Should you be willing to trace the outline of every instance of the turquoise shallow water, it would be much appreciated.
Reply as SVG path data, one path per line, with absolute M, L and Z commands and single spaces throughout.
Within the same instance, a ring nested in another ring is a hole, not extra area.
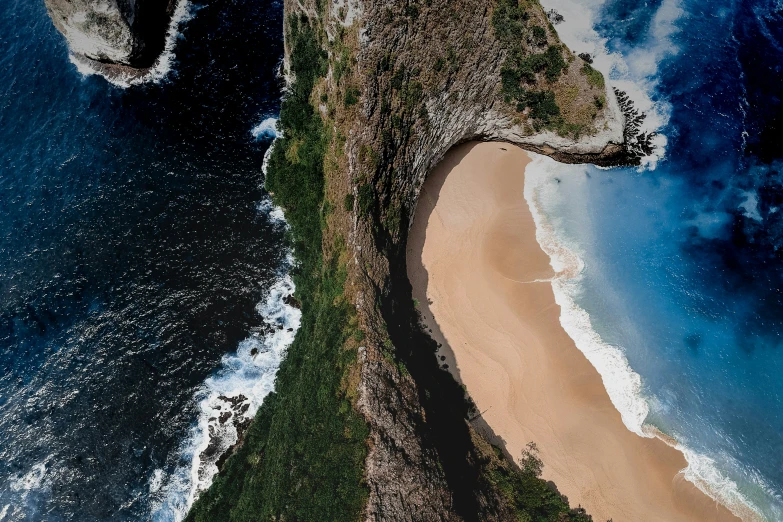
M 542 2 L 559 10 L 567 19 L 558 29 L 577 51 L 591 52 L 614 85 L 626 90 L 649 115 L 648 126 L 661 132 L 659 155 L 639 170 L 560 166 L 546 160 L 536 162 L 533 193 L 551 230 L 542 231 L 578 257 L 584 268 L 578 278 L 562 285 L 559 291 L 572 309 L 565 309 L 563 320 L 572 327 L 583 350 L 603 346 L 604 380 L 630 428 L 643 432 L 642 422 L 673 436 L 683 445 L 690 462 L 688 476 L 709 482 L 711 491 L 731 503 L 748 502 L 768 520 L 783 520 L 783 262 L 781 148 L 783 40 L 783 5 L 779 2 L 680 1 L 632 2 L 612 0 L 604 2 Z M 623 354 L 626 361 L 609 360 L 609 354 Z

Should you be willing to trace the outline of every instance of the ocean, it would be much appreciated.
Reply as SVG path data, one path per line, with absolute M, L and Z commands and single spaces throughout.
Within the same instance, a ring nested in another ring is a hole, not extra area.
M 72 64 L 64 38 L 54 29 L 41 0 L 0 1 L 0 258 L 0 521 L 180 520 L 196 490 L 211 480 L 219 451 L 230 445 L 272 386 L 277 365 L 298 326 L 299 312 L 287 302 L 294 288 L 286 273 L 292 259 L 284 244 L 285 223 L 263 190 L 262 164 L 275 133 L 281 86 L 277 74 L 282 56 L 282 0 L 239 0 L 182 4 L 172 28 L 169 51 L 152 81 L 123 89 Z
M 626 0 L 541 0 L 545 8 L 557 10 L 565 19 L 556 29 L 574 51 L 590 53 L 611 84 L 625 91 L 647 115 L 646 129 L 659 132 L 657 151 L 638 168 L 610 169 L 560 165 L 540 156 L 529 169 L 526 197 L 536 214 L 539 241 L 562 274 L 554 283 L 563 325 L 600 374 L 627 427 L 645 437 L 661 433 L 676 440 L 689 462 L 685 477 L 747 518 L 783 521 L 783 250 L 783 179 L 781 175 L 783 124 L 783 5 L 780 1 Z
M 39 0 L 14 0 L 0 3 L 0 249 L 0 521 L 180 520 L 196 492 L 215 474 L 217 454 L 236 440 L 237 432 L 272 388 L 277 365 L 298 327 L 299 313 L 289 302 L 291 253 L 284 248 L 285 223 L 263 189 L 263 159 L 274 137 L 280 94 L 278 71 L 282 53 L 282 0 L 181 3 L 166 55 L 149 83 L 115 86 L 70 62 L 67 49 Z M 562 275 L 553 283 L 565 327 L 598 370 L 627 427 L 645 437 L 660 432 L 676 440 L 689 461 L 685 476 L 736 511 L 761 519 L 783 521 L 783 188 L 780 174 L 783 115 L 783 5 L 780 1 L 680 0 L 541 0 L 565 18 L 556 28 L 572 50 L 591 54 L 612 85 L 624 90 L 647 115 L 646 128 L 658 132 L 656 153 L 639 168 L 611 169 L 561 165 L 542 157 L 529 166 L 526 191 L 538 224 L 538 239 Z

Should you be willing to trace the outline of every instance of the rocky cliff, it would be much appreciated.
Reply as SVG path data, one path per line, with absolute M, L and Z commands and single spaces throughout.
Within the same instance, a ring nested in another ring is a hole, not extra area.
M 64 35 L 75 58 L 88 63 L 96 70 L 109 74 L 113 73 L 131 77 L 141 75 L 154 64 L 164 48 L 167 29 L 177 0 L 45 0 L 47 9 L 56 28 Z
M 323 23 L 330 42 L 344 42 L 355 49 L 355 61 L 346 65 L 356 71 L 348 78 L 334 74 L 347 55 L 331 52 L 331 69 L 321 87 L 332 98 L 355 87 L 362 93 L 356 110 L 346 116 L 345 161 L 340 173 L 327 181 L 339 200 L 344 192 L 354 195 L 355 207 L 334 226 L 347 231 L 354 258 L 350 268 L 357 290 L 356 301 L 360 316 L 373 340 L 361 355 L 362 373 L 358 406 L 369 423 L 372 443 L 367 459 L 366 478 L 370 491 L 366 514 L 367 520 L 503 520 L 512 518 L 511 510 L 488 484 L 481 463 L 487 458 L 470 413 L 444 403 L 461 401 L 460 391 L 447 392 L 449 377 L 437 374 L 435 348 L 417 329 L 418 315 L 413 306 L 405 269 L 405 240 L 425 176 L 455 144 L 470 140 L 503 140 L 566 162 L 588 162 L 609 165 L 632 161 L 624 145 L 623 118 L 613 93 L 602 80 L 590 83 L 585 61 L 564 48 L 538 2 L 490 2 L 452 1 L 396 2 L 332 2 Z M 509 99 L 503 88 L 503 76 L 511 54 L 542 55 L 552 48 L 563 57 L 564 68 L 556 78 L 547 78 L 545 70 L 537 71 L 529 82 L 520 82 L 528 92 L 552 93 L 559 109 L 558 117 L 546 122 L 532 118 L 532 108 Z M 518 7 L 524 22 L 506 43 L 497 35 L 497 25 L 505 22 L 496 12 L 506 6 Z M 383 357 L 385 338 L 390 340 L 411 374 L 399 376 Z
M 437 346 L 422 327 L 405 270 L 405 243 L 424 177 L 454 145 L 467 140 L 505 140 L 561 161 L 610 165 L 636 162 L 644 140 L 635 139 L 614 94 L 586 56 L 578 57 L 562 45 L 552 24 L 536 0 L 404 0 L 286 0 L 286 94 L 279 122 L 283 133 L 270 156 L 267 185 L 290 222 L 299 266 L 294 278 L 303 308 L 302 326 L 279 373 L 276 390 L 259 412 L 242 447 L 227 462 L 212 488 L 195 503 L 188 520 L 346 520 L 397 521 L 590 520 L 583 510 L 571 508 L 555 487 L 540 480 L 534 452 L 522 456 L 518 467 L 475 410 L 469 396 L 437 362 Z

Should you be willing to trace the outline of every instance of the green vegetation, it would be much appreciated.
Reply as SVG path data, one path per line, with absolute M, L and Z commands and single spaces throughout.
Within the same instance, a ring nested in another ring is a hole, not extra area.
M 554 92 L 548 91 L 528 91 L 521 95 L 517 98 L 520 102 L 518 106 L 521 105 L 530 107 L 530 117 L 548 124 L 554 121 L 556 117 L 560 115 L 560 110 L 555 100 Z
M 544 46 L 547 42 L 547 32 L 543 27 L 539 26 L 533 26 L 531 29 L 531 37 L 533 43 L 538 46 Z
M 501 449 L 493 447 L 497 460 L 490 462 L 487 467 L 490 482 L 499 490 L 514 512 L 519 521 L 530 522 L 567 522 L 592 522 L 592 517 L 581 507 L 571 509 L 566 498 L 558 493 L 550 484 L 540 478 L 543 467 L 535 443 L 529 443 L 523 453 L 519 463 L 519 469 L 514 468 L 504 461 Z
M 361 215 L 366 216 L 372 212 L 375 202 L 375 187 L 370 183 L 365 183 L 358 188 L 358 204 Z
M 292 44 L 291 66 L 297 80 L 282 105 L 280 121 L 285 137 L 277 141 L 269 164 L 267 186 L 274 195 L 275 202 L 285 208 L 299 265 L 293 274 L 303 315 L 301 327 L 277 375 L 276 391 L 267 397 L 244 437 L 244 442 L 228 460 L 210 488 L 195 503 L 186 520 L 193 522 L 249 521 L 350 521 L 359 519 L 368 493 L 362 482 L 368 427 L 354 410 L 346 381 L 355 359 L 355 350 L 345 349 L 345 343 L 361 335 L 354 327 L 354 311 L 342 293 L 347 270 L 339 258 L 344 249 L 339 238 L 330 242 L 329 255 L 324 259 L 321 215 L 324 204 L 324 157 L 329 138 L 328 132 L 309 100 L 317 79 L 326 73 L 326 57 L 319 44 L 317 31 L 305 17 L 289 19 L 289 40 Z
M 363 246 L 389 258 L 388 286 L 375 288 L 374 303 L 383 320 L 367 316 L 366 332 L 358 327 L 355 309 L 345 294 L 348 255 L 334 215 L 341 212 L 335 189 L 350 174 L 341 168 L 346 142 L 346 123 L 353 123 L 362 80 L 351 68 L 355 58 L 343 42 L 329 44 L 317 21 L 302 15 L 288 18 L 286 26 L 293 82 L 283 102 L 279 122 L 284 136 L 277 140 L 269 161 L 266 184 L 276 203 L 284 208 L 298 265 L 292 273 L 303 313 L 301 327 L 278 372 L 275 392 L 267 397 L 235 453 L 225 463 L 210 489 L 202 494 L 187 516 L 186 522 L 344 522 L 360 520 L 369 494 L 364 478 L 369 428 L 354 408 L 358 384 L 356 350 L 369 334 L 371 343 L 381 337 L 380 353 L 402 378 L 415 380 L 423 420 L 415 427 L 428 448 L 436 452 L 437 466 L 447 479 L 456 514 L 466 520 L 483 520 L 510 514 L 525 522 L 586 522 L 591 519 L 581 508 L 571 509 L 566 498 L 540 477 L 542 464 L 533 445 L 528 448 L 517 467 L 475 432 L 471 422 L 479 415 L 466 393 L 435 357 L 438 346 L 422 328 L 419 303 L 413 300 L 405 268 L 405 244 L 388 238 L 404 238 L 408 217 L 392 180 L 410 166 L 394 158 L 417 138 L 418 117 L 426 126 L 425 85 L 415 64 L 395 66 L 395 55 L 380 56 L 375 72 L 388 78 L 388 86 L 377 94 L 382 116 L 374 140 L 360 143 L 357 160 L 362 167 L 351 181 L 355 191 L 344 196 L 342 208 L 372 222 L 375 244 Z M 541 9 L 531 0 L 500 0 L 492 18 L 496 30 L 513 50 L 503 70 L 503 91 L 508 102 L 529 115 L 532 125 L 575 130 L 565 123 L 552 86 L 566 67 L 561 45 L 548 45 L 552 38 L 543 28 L 529 27 L 529 9 Z M 457 70 L 461 55 L 450 45 L 436 62 L 436 69 Z M 335 88 L 323 80 L 329 67 L 323 45 L 331 45 Z M 406 9 L 408 25 L 422 19 L 428 4 L 419 4 L 416 10 Z M 313 105 L 330 103 L 325 117 Z M 326 197 L 326 176 L 336 176 L 328 185 L 332 203 Z
M 502 69 L 504 84 L 504 94 L 506 86 L 510 87 L 513 85 L 505 83 L 512 79 L 514 86 L 519 87 L 520 82 L 527 84 L 532 84 L 536 82 L 536 75 L 543 72 L 546 79 L 550 82 L 556 81 L 567 67 L 562 55 L 562 49 L 556 45 L 550 45 L 544 53 L 526 54 L 522 52 L 512 52 L 506 60 Z
M 352 212 L 353 210 L 355 198 L 353 194 L 351 193 L 345 195 L 344 202 L 344 209 L 348 212 Z
M 492 21 L 496 36 L 502 41 L 506 43 L 513 43 L 520 35 L 524 34 L 529 15 L 525 8 L 519 4 L 518 0 L 500 0 L 495 7 L 493 15 Z
M 360 92 L 358 88 L 354 87 L 349 87 L 346 91 L 345 95 L 344 102 L 345 107 L 349 107 L 356 104 L 359 100 Z
M 589 63 L 585 63 L 582 68 L 582 72 L 587 76 L 588 82 L 592 85 L 604 90 L 605 84 L 604 78 L 601 72 L 593 68 Z
M 547 32 L 542 26 L 528 24 L 531 18 L 524 4 L 520 4 L 518 0 L 499 0 L 493 13 L 492 21 L 496 36 L 508 46 L 510 50 L 501 71 L 502 91 L 506 102 L 515 106 L 518 111 L 522 112 L 529 108 L 529 117 L 536 121 L 533 126 L 537 128 L 545 127 L 562 126 L 560 116 L 561 112 L 555 100 L 553 92 L 547 89 L 535 89 L 539 82 L 538 75 L 542 75 L 550 83 L 556 82 L 567 68 L 561 45 L 549 45 L 544 52 L 535 52 L 535 48 L 547 45 Z

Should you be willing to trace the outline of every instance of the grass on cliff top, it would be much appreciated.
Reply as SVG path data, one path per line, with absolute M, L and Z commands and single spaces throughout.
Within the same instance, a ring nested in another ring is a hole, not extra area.
M 567 50 L 559 41 L 553 27 L 548 22 L 546 28 L 540 25 L 543 11 L 538 3 L 531 0 L 498 0 L 493 10 L 492 23 L 495 35 L 509 50 L 501 71 L 502 93 L 505 101 L 519 113 L 524 113 L 535 131 L 552 130 L 563 136 L 571 136 L 576 139 L 591 127 L 593 118 L 602 107 L 599 102 L 573 105 L 574 99 L 564 107 L 563 91 L 571 87 L 578 88 L 579 83 L 571 84 L 572 80 L 560 81 L 561 77 L 569 71 L 569 64 L 563 56 Z M 585 63 L 580 72 L 586 77 L 587 85 L 603 90 L 605 85 L 601 73 Z M 568 60 L 574 59 L 568 54 Z
M 343 246 L 338 242 L 324 242 L 325 186 L 324 160 L 330 141 L 337 138 L 329 131 L 311 102 L 314 85 L 326 74 L 327 58 L 320 43 L 324 38 L 306 17 L 288 19 L 291 69 L 296 79 L 282 105 L 280 119 L 284 137 L 278 140 L 270 159 L 267 183 L 276 203 L 285 209 L 298 266 L 293 275 L 303 313 L 301 327 L 278 372 L 275 391 L 266 398 L 235 454 L 229 458 L 209 489 L 199 497 L 185 520 L 189 522 L 305 522 L 336 522 L 360 520 L 368 497 L 364 474 L 369 427 L 354 409 L 349 381 L 356 364 L 355 351 L 344 348 L 362 337 L 353 327 L 356 313 L 343 294 L 347 268 Z M 501 507 L 495 502 L 492 509 L 522 522 L 589 522 L 582 509 L 571 510 L 566 500 L 540 478 L 540 463 L 535 455 L 523 458 L 520 470 L 479 437 L 471 440 L 463 391 L 448 373 L 439 370 L 431 340 L 419 327 L 409 285 L 396 284 L 397 291 L 381 298 L 394 344 L 385 345 L 410 371 L 420 390 L 420 399 L 427 415 L 421 438 L 436 451 L 459 511 L 465 520 L 483 520 L 483 498 L 503 499 Z M 358 192 L 358 208 L 366 207 L 365 218 L 380 219 L 371 183 Z M 404 257 L 399 271 L 400 281 L 405 281 Z M 353 207 L 354 201 L 344 200 L 345 209 Z
M 337 253 L 324 260 L 322 245 L 321 215 L 324 203 L 324 155 L 329 135 L 309 100 L 314 84 L 326 71 L 326 57 L 318 42 L 317 34 L 306 18 L 294 18 L 289 21 L 292 71 L 297 78 L 281 107 L 280 123 L 285 135 L 276 143 L 268 168 L 267 186 L 274 195 L 274 201 L 285 209 L 297 260 L 299 264 L 293 275 L 303 313 L 301 327 L 278 372 L 275 389 L 264 401 L 238 450 L 230 457 L 210 488 L 195 503 L 185 520 L 192 522 L 250 521 L 350 521 L 359 519 L 368 495 L 363 479 L 368 429 L 364 421 L 355 411 L 344 389 L 344 377 L 355 360 L 355 351 L 343 349 L 347 339 L 352 332 L 351 321 L 354 311 L 343 295 L 345 264 L 339 260 L 340 244 L 332 249 Z

